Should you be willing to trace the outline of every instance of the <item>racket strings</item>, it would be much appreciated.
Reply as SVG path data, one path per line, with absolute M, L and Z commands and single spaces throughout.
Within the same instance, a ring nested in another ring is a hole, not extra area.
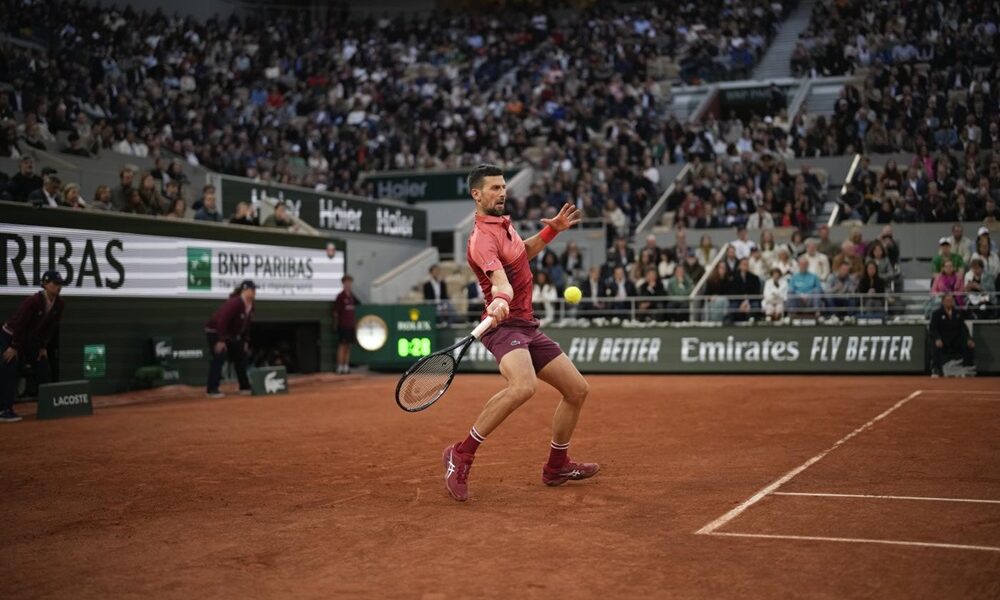
M 413 371 L 406 376 L 399 389 L 399 401 L 406 406 L 415 408 L 431 403 L 447 388 L 456 366 L 455 360 L 449 355 L 432 355 L 416 367 Z

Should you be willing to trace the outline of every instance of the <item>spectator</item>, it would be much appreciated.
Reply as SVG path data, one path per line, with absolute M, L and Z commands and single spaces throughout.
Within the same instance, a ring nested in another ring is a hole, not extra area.
M 658 272 L 659 277 L 665 279 L 673 276 L 675 270 L 677 265 L 671 252 L 662 252 L 660 255 L 660 260 L 655 266 Z M 650 256 L 652 251 L 644 250 L 644 252 L 650 252 Z
M 966 295 L 967 308 L 971 317 L 978 319 L 992 318 L 993 308 L 996 303 L 993 297 L 996 292 L 995 277 L 984 271 L 984 264 L 981 258 L 976 257 L 971 260 L 970 269 L 965 275 L 964 288 Z
M 450 317 L 451 312 L 450 295 L 439 265 L 435 264 L 429 268 L 429 280 L 423 285 L 423 295 L 425 302 L 434 303 L 437 309 L 438 323 L 447 323 Z
M 1000 276 L 1000 256 L 997 251 L 991 248 L 990 239 L 988 235 L 978 235 L 976 242 L 976 250 L 972 257 L 974 259 L 978 258 L 983 262 L 985 272 L 995 278 Z
M 827 298 L 827 303 L 834 309 L 834 313 L 847 316 L 852 315 L 857 304 L 857 300 L 853 297 L 857 292 L 858 279 L 850 271 L 850 264 L 846 261 L 840 263 L 837 268 L 828 277 L 824 286 L 824 292 Z
M 116 208 L 112 205 L 111 198 L 112 194 L 110 188 L 106 185 L 103 184 L 98 186 L 95 191 L 93 200 L 90 204 L 90 208 L 93 210 L 112 212 L 116 211 Z
M 169 208 L 164 203 L 159 190 L 157 182 L 150 173 L 146 172 L 141 175 L 140 179 L 139 194 L 148 211 L 148 214 L 159 215 L 165 212 Z
M 680 264 L 675 268 L 674 275 L 668 281 L 665 291 L 669 299 L 666 304 L 667 311 L 667 320 L 685 322 L 689 320 L 689 302 L 685 299 L 692 293 L 695 283 L 688 273 L 684 264 Z M 701 268 L 695 260 L 694 265 Z M 694 258 L 692 254 L 688 254 L 690 258 Z
M 643 248 L 642 251 L 648 250 L 652 252 L 654 257 L 654 264 L 659 262 L 661 255 L 667 250 L 661 250 L 657 245 L 657 240 L 655 234 L 649 234 L 646 238 L 646 244 Z
M 605 201 L 604 218 L 608 225 L 609 231 L 608 233 L 609 237 L 623 237 L 628 235 L 629 231 L 628 219 L 625 214 L 612 198 Z
M 849 240 L 845 240 L 841 245 L 841 252 L 834 257 L 832 267 L 834 271 L 838 270 L 840 263 L 847 262 L 850 266 L 850 273 L 859 278 L 863 271 L 863 263 L 860 257 L 856 254 L 854 244 Z
M 861 295 L 860 300 L 860 316 L 864 318 L 879 318 L 885 316 L 886 301 L 884 295 L 886 291 L 885 283 L 879 275 L 877 262 L 867 261 L 864 272 L 859 280 L 857 292 Z
M 600 316 L 607 307 L 601 299 L 606 287 L 600 276 L 600 267 L 593 266 L 589 269 L 588 278 L 582 282 L 581 286 L 583 315 L 593 317 Z
M 648 268 L 645 272 L 645 276 L 636 287 L 637 296 L 647 298 L 660 298 L 667 295 L 666 290 L 655 268 Z M 638 302 L 638 313 L 643 316 L 643 320 L 662 320 L 662 312 L 664 305 L 662 301 L 656 300 L 645 299 Z
M 809 271 L 808 259 L 803 256 L 798 259 L 798 271 L 789 278 L 788 285 L 788 313 L 797 313 L 803 308 L 802 312 L 811 313 L 818 317 L 823 292 L 822 285 L 817 276 Z
M 675 234 L 675 245 L 666 249 L 665 253 L 669 254 L 672 262 L 676 263 L 682 261 L 690 248 L 686 240 L 686 230 L 678 228 Z M 658 254 L 664 254 L 662 252 Z
M 539 321 L 542 327 L 554 321 L 555 317 L 555 303 L 559 297 L 555 286 L 552 284 L 546 271 L 540 270 L 535 275 L 535 280 L 533 288 L 533 301 L 537 304 L 541 304 L 543 316 Z
M 818 251 L 822 253 L 832 260 L 838 253 L 840 249 L 829 237 L 830 232 L 829 227 L 825 224 L 823 224 L 818 227 L 819 239 L 817 245 Z
M 886 291 L 892 291 L 898 293 L 902 292 L 903 280 L 902 271 L 899 266 L 892 263 L 886 254 L 881 240 L 875 240 L 869 245 L 866 260 L 874 262 L 877 265 L 879 277 L 886 286 Z
M 259 219 L 249 202 L 241 201 L 237 203 L 235 210 L 228 223 L 247 226 L 259 226 Z M 176 183 L 172 181 L 169 183 L 173 184 Z
M 974 368 L 975 362 L 974 352 L 975 345 L 969 334 L 963 318 L 960 311 L 956 309 L 956 302 L 953 293 L 945 293 L 941 299 L 941 306 L 934 311 L 931 317 L 929 329 L 933 341 L 932 356 L 932 377 L 939 377 L 943 375 L 944 361 L 947 356 L 961 356 L 963 366 Z
M 748 230 L 744 227 L 739 227 L 737 231 L 737 239 L 730 243 L 730 246 L 734 248 L 736 253 L 736 258 L 739 260 L 749 257 L 752 250 L 757 244 L 748 238 Z
M 619 265 L 627 268 L 627 267 L 635 262 L 635 254 L 633 249 L 627 246 L 625 238 L 619 237 L 614 240 L 613 246 L 611 253 L 615 265 Z
M 792 232 L 790 240 L 787 244 L 792 257 L 796 259 L 800 256 L 804 254 L 806 249 L 803 236 L 800 230 L 796 230 Z
M 547 253 L 543 262 L 543 268 L 549 276 L 549 280 L 555 287 L 559 295 L 566 286 L 566 274 L 556 254 L 554 253 Z
M 148 206 L 143 201 L 140 192 L 137 188 L 133 188 L 128 191 L 128 195 L 126 198 L 124 207 L 119 212 L 130 214 L 153 215 Z
M 882 245 L 886 255 L 889 260 L 894 266 L 898 266 L 900 257 L 899 247 L 894 238 L 893 230 L 891 225 L 885 225 L 880 232 L 879 240 Z
M 606 283 L 603 295 L 610 303 L 610 308 L 614 311 L 616 315 L 623 318 L 628 316 L 630 304 L 628 299 L 636 296 L 637 292 L 634 284 L 626 278 L 624 265 L 616 265 L 613 270 L 612 278 Z
M 726 248 L 722 262 L 726 263 L 728 273 L 734 273 L 738 267 L 739 258 L 737 256 L 736 248 L 730 244 Z
M 28 201 L 32 206 L 39 207 L 57 207 L 62 205 L 62 199 L 59 192 L 61 185 L 61 180 L 54 174 L 44 175 L 42 188 L 34 191 L 28 197 Z
M 696 253 L 696 249 L 690 248 L 683 263 L 677 266 L 683 266 L 685 270 L 685 274 L 695 283 L 699 282 L 705 274 L 705 269 L 698 260 Z
M 113 150 L 118 153 L 130 156 L 143 157 L 148 156 L 149 152 L 148 146 L 140 140 L 137 140 L 135 132 L 130 130 L 126 133 L 125 138 L 120 141 L 113 146 Z
M 772 268 L 776 268 L 782 273 L 782 277 L 790 276 L 796 270 L 796 264 L 791 258 L 790 252 L 784 244 L 778 247 L 776 253 L 776 257 L 771 264 Z
M 343 288 L 334 301 L 333 312 L 333 326 L 337 332 L 338 343 L 337 356 L 337 374 L 350 374 L 350 356 L 351 348 L 356 340 L 356 307 L 361 305 L 361 301 L 352 292 L 353 278 L 350 274 L 345 274 L 342 280 Z
M 717 253 L 717 249 L 713 244 L 711 236 L 706 234 L 701 236 L 698 248 L 695 250 L 698 263 L 704 267 L 711 263 Z
M 707 280 L 704 293 L 709 298 L 705 301 L 704 312 L 704 320 L 708 322 L 723 322 L 726 317 L 729 305 L 727 294 L 729 271 L 724 261 L 720 261 L 716 266 Z
M 809 271 L 815 274 L 821 281 L 825 281 L 828 277 L 831 271 L 829 261 L 825 254 L 818 252 L 818 244 L 813 240 L 806 241 L 806 251 L 804 255 L 809 264 Z
M 961 256 L 952 252 L 950 239 L 946 237 L 939 238 L 939 253 L 932 260 L 932 275 L 936 275 L 942 272 L 944 263 L 951 262 L 955 271 L 964 272 L 964 263 Z
M 115 210 L 125 212 L 126 207 L 131 205 L 131 201 L 133 186 L 133 182 L 136 169 L 131 166 L 125 166 L 120 170 L 119 175 L 120 181 L 119 186 L 114 189 L 112 193 L 111 202 Z
M 86 158 L 90 158 L 91 154 L 86 148 L 84 148 L 79 135 L 74 131 L 68 135 L 68 145 L 61 149 L 62 153 Z
M 42 178 L 33 172 L 34 164 L 33 159 L 29 156 L 24 156 L 20 159 L 19 166 L 19 172 L 12 177 L 8 188 L 14 201 L 19 202 L 27 202 L 30 194 L 42 188 L 43 184 Z
M 737 271 L 730 276 L 727 283 L 727 293 L 729 297 L 730 313 L 734 321 L 745 321 L 754 316 L 759 308 L 759 297 L 762 291 L 760 279 L 749 270 L 749 258 L 744 258 L 739 261 Z
M 748 218 L 746 227 L 751 230 L 768 229 L 774 229 L 774 218 L 763 203 L 758 203 L 756 212 Z
M 759 247 L 758 248 L 754 248 L 748 260 L 750 271 L 762 281 L 763 281 L 767 278 L 770 268 L 770 264 L 765 260 Z
M 187 207 L 186 201 L 182 198 L 178 198 L 173 201 L 168 210 L 163 216 L 168 219 L 181 220 L 187 220 L 192 218 Z
M 222 215 L 216 210 L 216 200 L 214 190 L 206 190 L 203 195 L 201 208 L 196 211 L 194 216 L 194 220 L 221 223 L 223 220 Z M 264 226 L 274 226 L 265 221 Z M 277 206 L 281 207 L 284 206 L 280 204 Z M 278 214 L 276 209 L 275 214 Z
M 485 305 L 485 298 L 478 281 L 474 279 L 466 285 L 466 292 L 468 303 L 468 314 L 473 318 L 477 318 L 483 312 Z
M 61 194 L 62 200 L 62 206 L 74 209 L 85 209 L 86 205 L 85 204 L 80 196 L 80 189 L 78 184 L 74 183 L 67 183 L 62 188 Z
M 782 274 L 780 270 L 776 268 L 771 268 L 769 277 L 766 281 L 763 288 L 763 293 L 762 308 L 767 319 L 773 321 L 781 320 L 784 316 L 785 307 L 788 297 L 787 279 Z
M 773 230 L 766 229 L 761 232 L 759 248 L 760 250 L 760 259 L 769 265 L 776 257 L 776 245 Z
M 941 268 L 941 272 L 936 275 L 932 283 L 931 293 L 935 300 L 939 300 L 944 294 L 949 293 L 955 294 L 955 300 L 958 305 L 962 306 L 964 302 L 964 298 L 961 293 L 964 289 L 964 276 L 954 268 L 954 263 L 949 259 L 945 259 Z
M 968 264 L 974 250 L 972 240 L 964 236 L 964 229 L 961 224 L 957 223 L 952 226 L 952 235 L 948 238 L 953 252 L 957 254 L 961 257 L 963 265 Z
M 570 240 L 567 244 L 561 256 L 560 263 L 567 276 L 574 282 L 582 280 L 586 268 L 583 257 L 576 242 Z

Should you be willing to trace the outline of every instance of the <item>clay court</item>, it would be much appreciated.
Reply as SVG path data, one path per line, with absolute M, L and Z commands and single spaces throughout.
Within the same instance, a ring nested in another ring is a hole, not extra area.
M 5 514 L 0 529 L 5 557 L 0 598 L 214 597 L 391 598 L 773 598 L 805 595 L 832 598 L 997 598 L 1000 592 L 1000 391 L 993 380 L 934 380 L 923 377 L 796 377 L 590 376 L 592 391 L 570 454 L 603 463 L 599 477 L 553 489 L 539 483 L 556 395 L 546 387 L 485 443 L 472 470 L 470 502 L 452 502 L 442 487 L 441 449 L 464 434 L 486 396 L 502 386 L 499 376 L 461 374 L 446 397 L 424 413 L 405 414 L 391 400 L 396 377 L 377 376 L 340 382 L 292 380 L 293 394 L 283 397 L 206 400 L 191 392 L 186 398 L 132 404 L 127 396 L 99 401 L 93 417 L 5 426 L 0 437 Z

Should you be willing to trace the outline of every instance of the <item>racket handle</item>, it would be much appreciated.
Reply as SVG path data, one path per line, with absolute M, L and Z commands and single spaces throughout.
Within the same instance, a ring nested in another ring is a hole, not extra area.
M 474 338 L 478 340 L 488 329 L 490 329 L 494 322 L 494 318 L 492 316 L 488 316 L 482 320 L 480 324 L 473 330 L 471 334 Z

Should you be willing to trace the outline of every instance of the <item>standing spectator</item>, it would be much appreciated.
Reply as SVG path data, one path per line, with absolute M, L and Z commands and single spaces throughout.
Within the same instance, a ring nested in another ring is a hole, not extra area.
M 809 264 L 809 271 L 815 274 L 821 281 L 825 281 L 831 272 L 829 260 L 825 254 L 818 252 L 818 245 L 815 241 L 810 239 L 806 244 L 806 251 L 804 255 Z
M 819 239 L 817 246 L 818 251 L 824 254 L 831 260 L 837 255 L 840 249 L 837 244 L 832 241 L 829 236 L 830 232 L 828 225 L 823 224 L 818 227 Z
M 734 321 L 745 321 L 755 315 L 759 306 L 759 297 L 761 293 L 761 283 L 759 278 L 749 270 L 749 258 L 744 258 L 739 261 L 737 271 L 728 278 L 727 293 L 729 297 L 730 313 Z
M 748 238 L 748 230 L 744 227 L 739 227 L 737 231 L 737 239 L 729 244 L 736 250 L 736 258 L 739 260 L 749 257 L 752 250 L 757 244 Z
M 964 236 L 964 229 L 961 224 L 955 223 L 952 227 L 952 235 L 948 238 L 951 244 L 952 251 L 961 257 L 964 265 L 969 263 L 974 250 L 972 240 Z
M 658 298 L 668 295 L 666 290 L 655 268 L 646 268 L 644 279 L 637 284 L 637 296 L 646 298 L 638 302 L 638 312 L 647 320 L 660 320 L 663 305 L 661 301 L 647 298 Z
M 133 184 L 136 169 L 129 165 L 127 165 L 120 170 L 119 175 L 120 183 L 112 192 L 111 202 L 115 210 L 124 212 L 126 207 L 131 204 L 131 193 L 134 189 Z
M 19 171 L 11 178 L 8 189 L 9 189 L 13 200 L 17 202 L 27 202 L 30 194 L 42 188 L 43 184 L 43 178 L 33 172 L 34 162 L 30 156 L 23 156 L 19 163 Z
M 764 313 L 768 320 L 775 321 L 782 319 L 784 315 L 784 311 L 788 296 L 787 280 L 777 268 L 770 269 L 770 275 L 763 287 L 763 297 L 762 306 Z
M 445 323 L 449 320 L 451 311 L 450 296 L 447 285 L 442 276 L 440 266 L 436 264 L 429 268 L 429 280 L 423 285 L 423 295 L 425 302 L 432 303 L 436 306 L 437 312 L 437 319 L 439 323 Z
M 219 388 L 222 377 L 223 366 L 227 358 L 234 366 L 239 384 L 240 394 L 249 395 L 251 391 L 247 371 L 247 357 L 249 353 L 249 337 L 254 312 L 255 294 L 255 283 L 251 280 L 244 280 L 230 295 L 228 299 L 215 311 L 205 326 L 206 337 L 211 357 L 206 390 L 207 395 L 212 398 L 221 398 L 225 396 Z
M 962 315 L 956 308 L 955 296 L 951 293 L 945 293 L 941 300 L 941 306 L 934 311 L 931 317 L 929 329 L 933 341 L 932 356 L 932 377 L 940 377 L 943 373 L 944 361 L 947 356 L 961 356 L 964 367 L 974 367 L 975 363 L 974 353 L 975 345 L 969 334 Z
M 996 250 L 991 249 L 989 235 L 978 235 L 976 242 L 976 250 L 972 257 L 973 259 L 978 258 L 984 263 L 984 271 L 995 278 L 1000 276 L 1000 257 Z
M 288 212 L 286 204 L 282 203 L 278 203 L 275 207 L 273 213 L 263 222 L 262 227 L 269 228 L 289 229 L 294 227 L 294 222 L 291 216 Z M 210 196 L 214 200 L 214 192 L 210 195 L 207 192 L 203 200 L 207 202 Z
M 91 209 L 100 211 L 113 212 L 117 210 L 113 205 L 111 199 L 112 198 L 111 189 L 106 185 L 103 184 L 98 186 L 94 194 L 93 200 L 90 204 Z
M 956 271 L 963 272 L 965 264 L 960 255 L 952 252 L 951 242 L 948 237 L 943 237 L 939 239 L 939 253 L 932 260 L 932 275 L 937 275 L 943 271 L 944 262 L 950 262 Z
M 555 303 L 559 297 L 556 288 L 551 281 L 546 271 L 540 270 L 535 275 L 535 279 L 533 289 L 533 299 L 536 304 L 541 304 L 543 308 L 543 316 L 539 321 L 542 327 L 554 321 L 555 317 Z
M 215 194 L 214 190 L 206 190 L 202 198 L 202 206 L 197 211 L 194 216 L 194 220 L 221 223 L 223 220 L 222 215 L 217 211 Z M 268 226 L 266 221 L 264 226 Z
M 799 270 L 788 279 L 788 307 L 791 314 L 799 311 L 795 309 L 807 309 L 803 312 L 813 313 L 817 317 L 821 306 L 821 300 L 823 291 L 821 283 L 816 275 L 810 272 L 808 268 L 809 264 L 805 256 L 799 258 L 798 263 Z
M 584 316 L 593 317 L 600 316 L 606 308 L 605 303 L 601 299 L 606 287 L 600 276 L 600 267 L 593 266 L 589 269 L 588 278 L 582 282 L 581 289 L 582 294 L 583 310 L 582 312 Z
M 45 384 L 52 378 L 48 357 L 48 345 L 57 331 L 64 311 L 64 300 L 59 296 L 64 282 L 59 271 L 50 270 L 44 273 L 41 280 L 43 289 L 23 300 L 16 311 L 0 328 L 0 346 L 3 350 L 0 362 L 0 422 L 16 422 L 21 420 L 14 410 L 19 370 L 21 364 L 31 365 L 38 383 Z
M 43 184 L 41 188 L 29 194 L 28 200 L 31 205 L 37 207 L 57 207 L 62 205 L 62 199 L 59 192 L 61 185 L 61 181 L 55 174 L 46 174 L 43 179 Z
M 864 318 L 875 318 L 884 317 L 886 305 L 884 295 L 886 291 L 885 283 L 879 275 L 878 266 L 875 261 L 868 261 L 865 265 L 865 269 L 858 283 L 857 292 L 860 296 L 860 316 Z
M 235 210 L 228 223 L 248 226 L 258 226 L 259 222 L 257 214 L 253 210 L 249 202 L 241 201 L 237 203 Z M 170 183 L 175 184 L 172 180 Z M 182 199 L 177 199 L 182 201 Z
M 982 319 L 991 318 L 994 304 L 993 297 L 996 291 L 995 278 L 984 270 L 984 264 L 981 258 L 972 258 L 969 271 L 965 274 L 964 288 L 966 295 L 966 302 L 969 313 L 972 318 Z
M 616 265 L 613 270 L 612 278 L 606 283 L 603 295 L 610 303 L 610 307 L 614 312 L 616 316 L 623 318 L 627 317 L 630 307 L 629 299 L 636 296 L 637 292 L 634 284 L 626 278 L 624 265 Z
M 692 293 L 695 283 L 687 272 L 685 264 L 681 263 L 675 268 L 674 275 L 668 281 L 666 288 L 666 293 L 669 298 L 666 305 L 668 311 L 667 320 L 685 322 L 689 320 L 689 303 L 686 299 Z M 695 260 L 694 264 L 700 268 Z
M 863 270 L 863 263 L 861 259 L 855 252 L 854 244 L 849 240 L 845 240 L 841 246 L 841 252 L 834 257 L 832 267 L 834 271 L 838 270 L 840 264 L 846 262 L 850 267 L 850 273 L 859 278 Z
M 825 283 L 824 290 L 827 297 L 827 304 L 834 309 L 833 314 L 852 315 L 857 304 L 856 299 L 852 297 L 857 291 L 857 279 L 850 273 L 850 264 L 846 261 L 839 264 L 836 270 L 829 275 Z
M 350 374 L 350 355 L 351 347 L 356 341 L 356 307 L 362 304 L 352 291 L 353 277 L 346 273 L 342 279 L 343 288 L 335 300 L 333 308 L 333 325 L 337 332 L 338 339 L 337 360 L 337 374 Z

